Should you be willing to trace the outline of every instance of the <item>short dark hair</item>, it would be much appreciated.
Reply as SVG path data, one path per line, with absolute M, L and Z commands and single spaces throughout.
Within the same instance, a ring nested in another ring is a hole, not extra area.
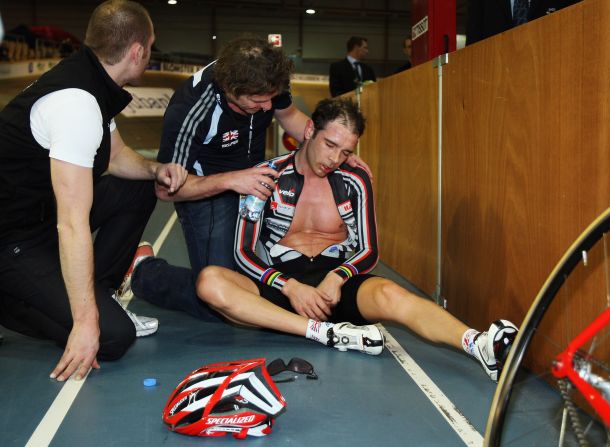
M 362 135 L 365 129 L 365 120 L 357 105 L 352 99 L 346 98 L 333 98 L 323 100 L 318 103 L 312 115 L 312 119 L 314 127 L 314 138 L 318 131 L 325 129 L 329 122 L 337 121 L 359 137 Z
M 258 95 L 278 93 L 282 93 L 289 90 L 291 76 L 294 66 L 291 60 L 287 58 L 281 49 L 273 46 L 264 39 L 256 36 L 242 36 L 228 42 L 222 49 L 214 68 L 214 77 L 219 86 L 226 92 L 238 97 L 242 95 Z
M 368 42 L 367 38 L 358 36 L 353 36 L 348 39 L 346 46 L 347 48 L 347 52 L 349 52 L 356 46 L 362 46 L 363 42 Z
M 108 0 L 95 8 L 89 21 L 84 43 L 93 50 L 100 60 L 110 65 L 114 65 L 122 60 L 131 45 L 137 42 L 146 47 L 153 33 L 152 21 L 146 9 L 137 2 L 125 0 Z

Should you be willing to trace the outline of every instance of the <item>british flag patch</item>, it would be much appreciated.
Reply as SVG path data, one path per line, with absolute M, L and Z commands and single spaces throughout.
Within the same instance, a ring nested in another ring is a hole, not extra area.
M 239 134 L 238 130 L 232 130 L 222 134 L 222 142 L 224 143 L 239 139 Z

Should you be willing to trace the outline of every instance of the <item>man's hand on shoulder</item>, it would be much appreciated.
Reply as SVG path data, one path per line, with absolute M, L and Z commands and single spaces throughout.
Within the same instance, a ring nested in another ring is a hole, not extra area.
M 308 285 L 299 282 L 293 278 L 290 278 L 282 289 L 282 293 L 287 296 L 292 306 L 298 314 L 308 318 L 323 321 L 327 321 L 331 314 L 329 302 L 332 299 L 322 291 Z
M 187 179 L 188 173 L 184 167 L 175 163 L 168 163 L 164 164 L 159 164 L 155 171 L 156 182 L 166 190 L 168 194 L 173 194 L 180 189 Z
M 75 322 L 68 338 L 64 352 L 59 362 L 49 377 L 55 378 L 59 381 L 65 381 L 76 371 L 75 379 L 80 380 L 85 376 L 90 368 L 100 369 L 96 357 L 99 347 L 99 337 L 100 331 L 97 319 L 92 319 L 87 322 L 80 323 Z
M 353 153 L 347 158 L 346 162 L 348 165 L 354 168 L 360 168 L 362 169 L 367 173 L 371 180 L 373 179 L 373 175 L 371 170 L 368 164 L 361 159 L 357 154 Z

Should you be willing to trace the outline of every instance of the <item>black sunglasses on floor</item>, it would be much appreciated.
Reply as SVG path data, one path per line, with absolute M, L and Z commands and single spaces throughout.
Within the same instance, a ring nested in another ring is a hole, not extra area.
M 285 371 L 288 371 L 306 375 L 307 379 L 317 380 L 318 378 L 317 374 L 315 373 L 313 365 L 304 359 L 294 357 L 286 364 L 280 357 L 270 362 L 267 366 L 267 370 L 271 376 L 273 376 Z M 283 381 L 289 381 L 288 379 Z

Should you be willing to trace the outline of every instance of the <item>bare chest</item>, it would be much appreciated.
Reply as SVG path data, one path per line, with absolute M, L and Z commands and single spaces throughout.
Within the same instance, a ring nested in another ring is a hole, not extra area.
M 302 231 L 333 235 L 338 233 L 345 234 L 345 225 L 339 214 L 332 192 L 330 185 L 327 179 L 316 179 L 316 181 L 307 181 L 304 186 L 296 206 L 294 218 L 289 232 L 298 231 Z

